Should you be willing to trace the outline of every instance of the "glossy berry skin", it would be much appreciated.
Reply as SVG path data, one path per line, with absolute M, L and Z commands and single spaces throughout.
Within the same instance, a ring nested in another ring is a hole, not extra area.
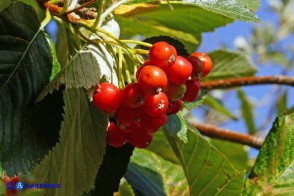
M 167 109 L 169 104 L 168 98 L 164 92 L 161 92 L 155 95 L 146 95 L 145 97 L 145 101 L 142 107 L 143 110 L 147 115 L 156 117 L 166 112 Z
M 122 94 L 123 98 L 122 97 L 123 104 L 124 104 L 132 108 L 137 108 L 141 106 L 144 102 L 144 98 L 145 94 L 144 93 L 141 89 L 138 83 L 130 83 L 122 90 Z
M 176 100 L 178 101 L 174 101 L 170 102 L 168 109 L 166 113 L 169 115 L 171 114 L 175 114 L 179 112 L 182 108 L 183 102 L 182 100 Z
M 143 67 L 139 75 L 138 81 L 139 85 L 143 92 L 144 92 L 147 94 L 155 94 L 162 91 L 166 86 L 168 81 L 165 72 L 160 68 L 155 66 L 149 65 Z
M 191 76 L 192 70 L 193 68 L 191 63 L 183 57 L 179 56 L 178 55 L 175 61 L 166 71 L 166 72 L 169 82 L 171 82 L 178 85 L 184 84 L 189 77 Z
M 167 96 L 170 101 L 175 101 L 183 97 L 183 96 L 186 91 L 186 86 L 185 84 L 177 85 L 172 83 L 168 83 L 168 84 L 164 91 L 165 92 Z
M 132 145 L 135 147 L 140 148 L 146 148 L 152 141 L 152 134 L 148 134 L 147 131 L 138 124 L 137 124 L 135 129 L 127 134 L 127 141 Z
M 110 123 L 107 132 L 107 143 L 111 146 L 116 147 L 120 147 L 125 144 L 126 140 L 126 133 L 122 131 L 121 131 L 119 127 L 112 123 Z
M 171 65 L 174 63 L 176 56 L 177 58 L 177 53 L 175 48 L 167 43 L 162 41 L 161 41 L 154 44 L 153 45 L 150 49 L 149 52 L 149 56 L 151 63 L 165 70 Z
M 133 123 L 139 119 L 139 110 L 135 108 L 127 107 L 129 106 L 121 105 L 115 112 L 115 118 L 118 124 L 123 124 L 121 125 L 129 126 Z
M 168 117 L 166 113 L 164 113 L 158 116 L 154 117 L 148 115 L 144 113 L 143 112 L 140 116 L 140 120 L 139 124 L 149 133 L 153 134 L 154 133 L 162 126 L 167 122 Z
M 190 55 L 186 59 L 191 63 L 193 68 L 192 73 L 191 75 L 192 79 L 197 79 L 201 78 L 204 71 L 204 67 L 202 62 L 198 57 Z
M 186 83 L 186 88 L 187 88 L 186 92 L 183 97 L 182 100 L 186 102 L 193 102 L 197 99 L 199 94 L 200 94 L 200 81 L 198 80 L 188 80 Z
M 211 58 L 205 53 L 201 52 L 195 52 L 193 53 L 189 56 L 194 56 L 200 59 L 203 65 L 203 72 L 201 76 L 202 77 L 204 77 L 208 75 L 212 68 L 213 63 L 212 62 Z
M 103 111 L 107 112 L 108 113 L 114 112 L 121 104 L 122 102 L 122 96 L 120 90 L 114 85 L 110 83 L 104 82 L 98 85 L 97 85 L 94 91 L 93 97 L 93 101 L 96 107 Z

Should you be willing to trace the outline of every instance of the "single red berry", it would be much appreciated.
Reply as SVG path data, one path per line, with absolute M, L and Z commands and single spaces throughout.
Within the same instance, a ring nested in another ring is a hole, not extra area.
M 202 77 L 203 77 L 207 76 L 210 72 L 212 68 L 213 64 L 211 59 L 206 53 L 200 52 L 195 52 L 193 53 L 189 56 L 194 56 L 200 59 L 203 65 L 203 72 L 201 76 Z
M 175 114 L 179 112 L 182 108 L 183 101 L 179 99 L 179 100 L 174 101 L 170 102 L 169 106 L 166 113 L 169 114 Z
M 145 113 L 151 116 L 153 116 L 155 117 L 160 115 L 166 112 L 167 109 L 169 104 L 168 98 L 165 93 L 161 92 L 155 95 L 147 95 L 145 96 L 145 100 L 143 105 L 142 108 Z
M 15 184 L 19 182 L 20 182 L 20 177 L 15 175 L 15 177 L 14 175 L 11 179 L 11 183 L 12 182 Z
M 5 174 L 4 175 L 2 178 L 3 182 L 6 183 L 10 182 L 11 180 L 9 176 Z
M 171 45 L 165 42 L 161 41 L 154 44 L 153 45 L 150 49 L 149 52 L 149 56 L 151 63 L 165 70 L 171 65 L 173 64 L 177 56 L 177 53 L 175 48 Z
M 139 110 L 135 108 L 132 108 L 127 106 L 121 105 L 115 112 L 115 118 L 118 123 L 119 124 L 126 125 L 124 126 L 129 126 L 133 123 L 139 119 Z
M 155 66 L 149 65 L 143 67 L 140 73 L 138 81 L 140 88 L 147 94 L 155 94 L 162 91 L 166 86 L 168 81 L 167 82 L 167 77 L 164 71 L 160 68 Z
M 148 115 L 144 113 L 143 112 L 140 116 L 140 121 L 139 123 L 143 129 L 144 128 L 148 133 L 152 133 L 153 134 L 155 132 L 162 126 L 167 122 L 167 118 L 168 118 L 166 113 L 164 113 L 158 116 L 154 117 Z
M 146 148 L 152 141 L 152 134 L 148 134 L 147 131 L 138 124 L 137 123 L 136 129 L 135 129 L 127 134 L 127 141 L 132 145 L 135 147 L 140 148 Z
M 169 82 L 167 86 L 164 91 L 166 94 L 169 100 L 174 101 L 182 98 L 184 94 L 186 91 L 186 86 L 185 84 L 177 85 Z
M 93 101 L 96 107 L 103 111 L 107 112 L 108 113 L 114 112 L 121 104 L 122 100 L 122 96 L 120 90 L 114 85 L 110 83 L 104 82 L 98 85 L 97 85 L 94 91 L 93 97 Z
M 192 79 L 197 79 L 201 77 L 202 77 L 203 71 L 204 71 L 204 67 L 202 62 L 198 57 L 190 55 L 186 59 L 191 63 L 193 68 L 192 73 L 191 75 Z
M 183 84 L 185 83 L 187 79 L 191 76 L 192 70 L 193 68 L 191 63 L 183 57 L 178 55 L 174 63 L 166 70 L 166 74 L 167 76 L 169 81 L 173 83 L 178 85 Z
M 182 100 L 188 102 L 194 102 L 197 98 L 200 93 L 200 87 L 201 89 L 200 82 L 199 80 L 188 80 L 186 83 L 186 88 L 187 88 L 186 92 L 183 97 Z
M 110 123 L 107 132 L 107 143 L 112 146 L 115 147 L 120 147 L 125 144 L 126 140 L 126 133 L 122 131 L 121 131 L 119 127 L 112 123 Z
M 138 83 L 131 83 L 126 86 L 125 87 L 122 91 L 122 96 L 123 96 L 122 100 L 124 104 L 132 108 L 137 108 L 141 106 L 144 102 L 144 93 L 141 89 Z

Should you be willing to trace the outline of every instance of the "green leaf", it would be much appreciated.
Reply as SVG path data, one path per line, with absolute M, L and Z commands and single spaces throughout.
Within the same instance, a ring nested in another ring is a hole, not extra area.
M 260 151 L 258 156 L 254 167 L 249 177 L 246 182 L 244 193 L 244 195 L 294 195 L 294 153 L 293 149 L 294 143 L 294 113 L 287 115 L 282 115 L 277 117 Z
M 165 133 L 174 150 L 174 151 L 181 163 L 185 173 L 189 186 L 191 195 L 240 195 L 243 185 L 244 173 L 237 170 L 225 156 L 206 140 L 200 136 L 192 126 L 189 125 L 187 135 L 188 141 L 189 142 L 185 143 L 180 140 L 172 135 L 165 129 Z
M 162 158 L 176 164 L 178 164 L 180 163 L 173 151 L 165 135 L 164 134 L 162 129 L 161 129 L 155 133 L 153 136 L 152 142 L 146 149 L 156 154 Z
M 280 114 L 287 112 L 287 103 L 288 91 L 284 91 L 284 93 L 280 95 L 277 101 L 277 113 Z
M 186 136 L 187 130 L 186 122 L 180 115 L 174 114 L 168 116 L 168 120 L 166 124 L 164 126 L 169 133 L 175 136 L 175 135 L 181 140 L 184 142 L 187 142 L 187 134 Z
M 171 5 L 175 9 L 171 12 L 169 5 L 164 4 L 158 5 L 153 5 L 155 7 L 149 11 L 141 12 L 130 13 L 123 15 L 115 15 L 116 19 L 123 28 L 121 28 L 121 36 L 125 37 L 129 37 L 133 35 L 140 34 L 146 37 L 165 35 L 175 38 L 184 43 L 190 53 L 194 52 L 201 38 L 201 32 L 207 32 L 212 31 L 216 28 L 227 24 L 233 22 L 233 19 L 211 11 L 199 7 L 192 4 L 185 4 L 180 2 Z M 135 26 L 137 28 L 132 28 Z
M 65 85 L 66 88 L 77 88 L 82 87 L 88 89 L 98 83 L 103 76 L 110 82 L 117 84 L 117 78 L 115 70 L 116 65 L 115 61 L 111 55 L 107 50 L 104 45 L 101 44 L 96 46 L 90 45 L 85 46 L 84 48 L 76 53 L 66 66 L 62 67 L 61 71 L 59 73 L 45 88 L 39 96 L 37 100 L 40 100 L 46 95 L 54 90 L 59 89 L 60 85 Z
M 182 2 L 189 4 L 193 4 L 198 6 L 202 8 L 219 14 L 233 19 L 235 20 L 239 20 L 247 22 L 257 22 L 260 20 L 244 5 L 248 4 L 247 2 L 241 4 L 240 1 L 225 0 L 219 1 L 209 1 L 189 0 L 183 0 Z
M 61 67 L 59 63 L 57 58 L 55 46 L 53 42 L 49 37 L 47 34 L 47 40 L 49 44 L 51 50 L 49 51 L 51 51 L 52 63 L 53 63 L 52 68 L 50 79 L 50 81 L 52 81 L 60 71 Z
M 253 64 L 249 57 L 250 56 L 245 56 L 244 54 L 237 52 L 233 52 L 225 50 L 220 50 L 209 53 L 210 58 L 212 59 L 213 65 L 212 71 L 210 72 L 208 76 L 205 77 L 204 81 L 215 80 L 229 78 L 234 78 L 244 76 L 250 76 L 254 75 L 256 71 L 256 67 Z
M 123 146 L 119 148 L 115 148 L 110 146 L 107 146 L 106 150 L 106 154 L 104 156 L 103 161 L 99 169 L 95 182 L 95 189 L 92 193 L 92 195 L 113 195 L 113 192 L 117 192 L 119 188 L 119 184 L 121 179 L 125 173 L 134 149 L 134 147 L 128 143 Z
M 238 98 L 240 99 L 241 105 L 240 103 L 240 107 L 242 114 L 242 115 L 247 126 L 248 132 L 251 134 L 255 134 L 256 132 L 256 130 L 254 118 L 253 109 L 251 104 L 247 98 L 245 93 L 242 89 L 238 89 L 237 92 Z
M 211 144 L 212 144 L 221 152 L 227 157 L 234 166 L 235 168 L 239 170 L 243 170 L 248 169 L 248 154 L 243 145 L 226 141 L 223 140 L 211 139 Z
M 259 9 L 260 4 L 260 0 L 237 0 L 238 4 L 243 5 L 244 5 L 245 8 L 247 8 L 252 11 L 257 11 L 258 7 Z
M 184 174 L 183 170 L 180 165 L 174 164 L 161 158 L 155 154 L 149 151 L 141 149 L 135 149 L 126 174 L 125 173 L 125 177 L 134 190 L 137 195 L 176 195 L 187 194 L 189 190 L 187 187 L 187 181 Z
M 47 152 L 57 140 L 56 133 L 58 133 L 60 125 L 62 108 L 62 99 L 58 94 L 50 96 L 43 101 L 35 105 L 34 102 L 36 97 L 49 81 L 50 76 L 52 69 L 52 52 L 47 40 L 45 33 L 39 29 L 40 24 L 38 20 L 37 16 L 32 7 L 20 2 L 17 2 L 12 4 L 0 13 L 0 112 L 0 147 L 1 151 L 0 162 L 0 166 L 11 175 L 26 171 L 33 167 L 37 160 L 44 156 Z M 55 107 L 48 105 L 55 102 Z
M 237 117 L 230 112 L 222 103 L 221 101 L 214 98 L 210 96 L 206 96 L 206 98 L 204 100 L 203 104 L 208 106 L 212 108 L 218 112 L 232 119 L 233 120 L 237 120 Z
M 123 179 L 122 177 L 121 182 L 119 187 L 119 191 L 118 192 L 120 196 L 135 196 L 134 192 L 130 185 L 129 184 L 124 177 Z
M 65 109 L 64 120 L 61 125 L 60 138 L 60 142 L 58 143 L 32 172 L 37 182 L 61 183 L 62 186 L 58 189 L 46 189 L 46 194 L 55 195 L 79 195 L 84 191 L 89 191 L 91 187 L 104 155 L 106 143 L 106 131 L 108 123 L 108 117 L 98 110 L 96 108 L 87 98 L 86 94 L 83 89 L 66 89 L 64 93 Z

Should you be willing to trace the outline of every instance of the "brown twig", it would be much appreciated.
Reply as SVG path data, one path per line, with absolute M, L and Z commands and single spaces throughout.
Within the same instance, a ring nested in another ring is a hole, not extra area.
M 234 131 L 226 129 L 215 127 L 217 126 L 208 125 L 197 123 L 191 123 L 195 128 L 199 130 L 200 133 L 204 135 L 209 137 L 214 138 L 220 139 L 233 142 L 242 144 L 247 145 L 253 147 L 257 149 L 260 149 L 263 143 L 263 139 L 258 137 L 253 136 L 246 134 L 238 133 Z
M 293 77 L 278 75 L 276 76 L 261 76 L 243 77 L 224 79 L 211 81 L 203 82 L 201 84 L 202 89 L 205 90 L 221 89 L 225 89 L 237 87 L 242 86 L 256 85 L 265 84 L 274 84 L 285 85 L 294 86 L 294 79 Z

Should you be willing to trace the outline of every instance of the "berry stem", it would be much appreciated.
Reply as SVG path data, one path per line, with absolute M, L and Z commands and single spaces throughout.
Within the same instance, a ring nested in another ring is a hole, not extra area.
M 204 82 L 206 81 L 201 82 L 201 88 L 204 90 L 225 89 L 227 89 L 242 86 L 259 85 L 272 84 L 285 85 L 294 86 L 294 78 L 292 77 L 280 75 L 275 75 L 277 76 L 257 76 L 245 77 L 231 78 L 218 80 L 210 81 Z
M 124 86 L 124 79 L 122 70 L 123 68 L 122 62 L 123 60 L 123 56 L 121 48 L 117 48 L 118 50 L 118 72 L 117 70 L 118 76 L 119 87 L 121 90 Z
M 131 79 L 131 75 L 126 61 L 125 60 L 124 56 L 123 59 L 123 67 L 126 75 L 127 83 L 131 83 L 132 82 Z
M 100 0 L 97 14 L 94 24 L 93 24 L 92 28 L 96 28 L 99 24 L 101 20 L 101 14 L 102 14 L 105 1 L 106 0 Z
M 246 145 L 250 146 L 257 149 L 260 149 L 262 145 L 264 140 L 261 138 L 253 136 L 252 135 L 239 133 L 231 130 L 221 128 L 211 125 L 202 124 L 198 123 L 191 123 L 193 127 L 194 127 L 202 134 L 209 137 L 228 141 Z
M 138 49 L 133 49 L 133 51 L 137 54 L 141 54 L 148 55 L 149 51 L 148 50 Z
M 62 14 L 66 12 L 67 12 L 69 4 L 69 0 L 64 0 L 63 7 L 61 11 L 60 10 L 60 14 Z

